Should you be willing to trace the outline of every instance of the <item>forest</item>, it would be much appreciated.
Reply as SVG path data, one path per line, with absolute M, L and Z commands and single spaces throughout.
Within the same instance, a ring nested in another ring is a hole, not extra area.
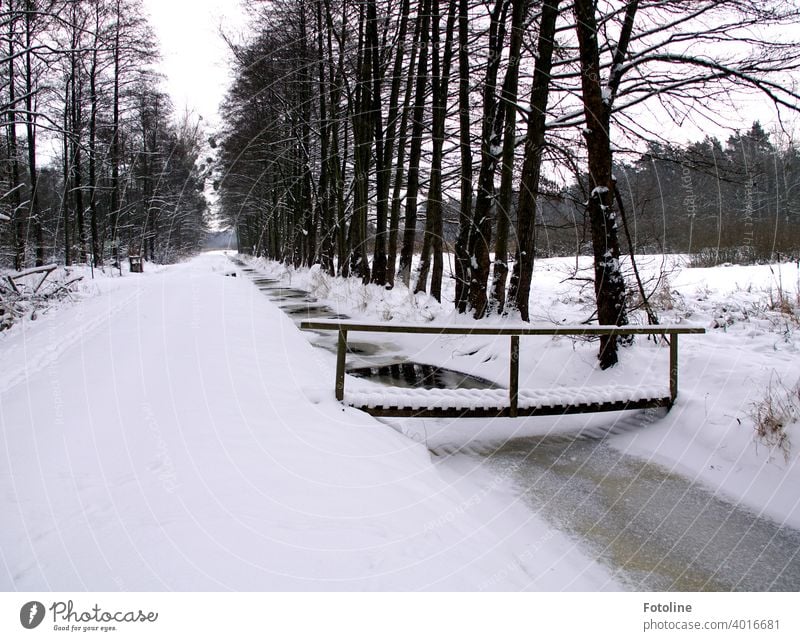
M 153 260 L 166 263 L 198 250 L 205 235 L 207 204 L 203 195 L 205 172 L 200 160 L 202 138 L 198 121 L 188 114 L 175 114 L 157 71 L 159 55 L 157 41 L 143 14 L 141 0 L 3 0 L 0 15 L 0 45 L 2 49 L 0 113 L 0 195 L 0 265 L 18 270 L 47 263 L 117 264 L 131 253 Z
M 720 124 L 743 103 L 769 105 L 783 118 L 798 109 L 792 76 L 800 60 L 800 49 L 788 35 L 800 12 L 791 2 L 731 0 L 632 0 L 624 2 L 501 0 L 403 0 L 399 2 L 336 0 L 278 0 L 249 3 L 254 36 L 243 44 L 232 43 L 236 76 L 223 108 L 226 118 L 217 177 L 223 216 L 237 232 L 240 251 L 301 265 L 319 264 L 327 271 L 390 287 L 399 282 L 440 299 L 443 277 L 456 279 L 455 307 L 476 317 L 515 310 L 527 321 L 534 256 L 568 252 L 593 254 L 599 322 L 624 325 L 627 287 L 619 264 L 622 252 L 679 251 L 768 258 L 798 248 L 794 185 L 797 149 L 786 128 L 773 140 L 758 122 L 722 143 L 712 137 L 689 145 L 672 135 L 684 124 Z
M 598 323 L 626 324 L 632 285 L 620 262 L 627 253 L 676 252 L 692 254 L 702 263 L 769 260 L 798 254 L 797 147 L 790 124 L 799 104 L 795 80 L 800 48 L 791 36 L 800 14 L 794 2 L 742 0 L 546 0 L 248 0 L 249 37 L 227 36 L 234 80 L 221 107 L 222 129 L 206 140 L 197 116 L 175 113 L 158 75 L 158 45 L 138 0 L 5 0 L 1 14 L 0 264 L 18 271 L 51 263 L 117 265 L 129 254 L 169 263 L 198 250 L 207 235 L 211 186 L 220 223 L 236 232 L 239 251 L 391 287 L 397 282 L 441 300 L 443 279 L 455 279 L 455 309 L 476 317 L 514 312 L 527 322 L 534 258 L 558 254 L 593 256 Z M 750 105 L 770 108 L 776 124 L 734 128 L 727 122 Z M 728 136 L 685 137 L 684 124 L 699 132 L 727 126 Z M 614 346 L 603 345 L 605 366 L 615 362 Z

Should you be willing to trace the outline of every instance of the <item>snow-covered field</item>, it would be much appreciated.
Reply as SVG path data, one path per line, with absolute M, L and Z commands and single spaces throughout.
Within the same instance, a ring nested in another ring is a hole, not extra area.
M 517 501 L 507 477 L 457 478 L 433 464 L 428 448 L 497 441 L 514 436 L 569 431 L 614 420 L 609 415 L 543 419 L 380 422 L 333 400 L 333 355 L 312 347 L 293 322 L 246 279 L 224 276 L 234 268 L 223 254 L 207 254 L 178 266 L 103 281 L 86 299 L 0 333 L 0 426 L 3 435 L 0 461 L 0 588 L 7 590 L 390 590 L 443 589 L 466 590 L 622 590 L 603 566 Z M 660 299 L 661 322 L 703 325 L 709 333 L 680 341 L 680 399 L 668 415 L 609 439 L 616 448 L 657 461 L 777 521 L 800 527 L 798 443 L 787 456 L 754 440 L 752 411 L 771 385 L 793 387 L 799 378 L 797 319 L 768 307 L 779 285 L 796 298 L 799 274 L 795 265 L 688 269 L 676 266 Z M 644 340 L 623 352 L 621 365 L 608 372 L 597 371 L 594 345 L 570 340 L 522 339 L 521 385 L 538 389 L 603 385 L 653 385 L 667 382 L 667 349 Z M 317 269 L 292 271 L 274 263 L 251 261 L 261 271 L 300 288 L 356 319 L 470 322 L 427 297 L 327 277 Z M 509 339 L 391 337 L 390 348 L 415 359 L 505 383 Z M 572 258 L 538 261 L 531 308 L 538 322 L 578 322 L 590 316 L 591 295 L 568 277 Z M 790 440 L 799 436 L 795 422 L 787 427 Z

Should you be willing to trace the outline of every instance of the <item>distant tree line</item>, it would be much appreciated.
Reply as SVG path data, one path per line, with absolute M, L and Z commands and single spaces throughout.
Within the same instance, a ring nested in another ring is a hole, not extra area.
M 699 141 L 681 145 L 653 141 L 634 161 L 615 160 L 613 169 L 630 233 L 630 243 L 624 238 L 624 252 L 686 254 L 699 264 L 717 264 L 727 262 L 748 263 L 800 257 L 800 147 L 784 135 L 775 143 L 759 122 L 755 122 L 750 129 L 730 135 L 724 142 L 709 136 Z M 543 257 L 591 253 L 591 239 L 582 204 L 586 191 L 578 181 L 541 195 L 536 221 L 539 238 L 535 255 Z
M 141 0 L 2 0 L 0 7 L 0 225 L 0 265 L 19 269 L 52 261 L 103 264 L 133 252 L 154 260 L 168 261 L 199 247 L 203 238 L 206 203 L 202 194 L 204 169 L 198 162 L 202 142 L 198 124 L 186 116 L 176 124 L 169 98 L 159 89 L 160 77 L 152 70 L 158 56 L 156 38 L 143 17 Z
M 527 320 L 534 256 L 544 245 L 537 236 L 551 209 L 565 212 L 564 198 L 580 204 L 569 233 L 583 226 L 585 246 L 574 246 L 593 255 L 597 319 L 602 324 L 626 324 L 626 285 L 620 265 L 623 212 L 632 218 L 655 212 L 652 178 L 671 166 L 679 181 L 664 201 L 681 230 L 662 234 L 660 243 L 675 242 L 687 227 L 671 207 L 685 198 L 666 125 L 641 116 L 657 104 L 664 119 L 717 119 L 739 92 L 755 92 L 782 112 L 797 110 L 798 100 L 791 77 L 800 62 L 800 48 L 788 35 L 800 16 L 795 4 L 776 0 L 633 0 L 604 2 L 544 0 L 255 0 L 250 3 L 254 38 L 230 45 L 235 59 L 235 81 L 225 103 L 226 127 L 221 139 L 219 185 L 223 213 L 237 232 L 240 250 L 300 265 L 319 264 L 327 271 L 390 287 L 399 282 L 440 299 L 448 250 L 452 253 L 456 309 L 476 316 L 513 312 Z M 620 150 L 646 147 L 650 158 L 627 169 L 637 176 L 635 191 L 622 183 Z M 616 341 L 603 340 L 600 357 L 603 368 L 616 362 Z M 707 230 L 700 208 L 695 226 L 698 244 Z M 757 202 L 758 182 L 746 192 Z M 455 216 L 455 239 L 447 242 Z M 412 272 L 414 253 L 421 258 Z
M 800 149 L 794 141 L 772 142 L 768 134 L 757 121 L 750 130 L 733 134 L 723 143 L 712 136 L 685 146 L 652 144 L 636 163 L 622 167 L 618 174 L 625 177 L 620 186 L 636 222 L 634 241 L 637 250 L 687 253 L 704 262 L 751 262 L 800 257 Z

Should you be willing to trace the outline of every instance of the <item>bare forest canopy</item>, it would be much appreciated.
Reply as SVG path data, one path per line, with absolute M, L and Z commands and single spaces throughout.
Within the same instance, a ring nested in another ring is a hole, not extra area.
M 1 0 L 0 11 L 0 267 L 11 265 L 17 270 L 51 261 L 102 264 L 136 253 L 164 263 L 197 250 L 204 241 L 207 206 L 202 190 L 207 169 L 198 160 L 203 142 L 198 125 L 188 115 L 176 121 L 168 96 L 160 90 L 157 41 L 143 16 L 142 0 Z
M 476 316 L 517 311 L 526 321 L 534 255 L 555 249 L 537 233 L 545 223 L 568 231 L 554 234 L 558 250 L 588 251 L 593 257 L 598 320 L 604 324 L 625 324 L 627 287 L 620 265 L 623 214 L 663 219 L 626 233 L 639 247 L 677 249 L 716 245 L 708 221 L 706 181 L 714 181 L 716 167 L 699 158 L 689 169 L 698 193 L 689 206 L 680 168 L 685 151 L 675 147 L 672 132 L 683 121 L 723 124 L 741 98 L 769 103 L 780 117 L 794 116 L 799 101 L 795 87 L 800 48 L 787 34 L 796 34 L 800 12 L 794 3 L 775 0 L 546 0 L 273 0 L 249 3 L 254 37 L 242 45 L 232 44 L 236 77 L 223 109 L 228 123 L 221 142 L 221 202 L 229 223 L 237 230 L 240 250 L 302 265 L 320 264 L 325 270 L 391 287 L 397 280 L 440 299 L 446 250 L 453 252 L 457 310 Z M 740 217 L 751 207 L 753 224 L 763 213 L 791 219 L 786 193 L 768 206 L 758 196 L 766 186 L 748 166 L 741 172 L 726 169 L 725 179 L 734 185 L 714 207 L 724 209 L 723 218 Z M 647 159 L 629 165 L 620 180 L 621 151 L 647 148 Z M 671 180 L 666 192 L 655 193 L 653 183 L 668 164 Z M 616 343 L 601 345 L 601 365 L 616 363 Z M 543 211 L 569 198 L 573 204 L 550 222 Z M 727 222 L 718 242 L 736 242 L 737 231 Z M 414 253 L 421 253 L 420 265 L 411 273 Z

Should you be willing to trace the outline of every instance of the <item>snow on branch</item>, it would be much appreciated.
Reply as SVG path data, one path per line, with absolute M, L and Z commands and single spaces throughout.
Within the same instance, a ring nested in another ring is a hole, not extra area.
M 58 265 L 50 264 L 18 272 L 6 273 L 0 281 L 0 331 L 7 329 L 20 319 L 28 315 L 33 321 L 40 312 L 45 311 L 60 300 L 69 297 L 74 292 L 73 285 L 83 279 L 83 276 L 71 276 L 69 270 L 58 271 Z M 54 273 L 60 274 L 47 281 L 47 279 Z

